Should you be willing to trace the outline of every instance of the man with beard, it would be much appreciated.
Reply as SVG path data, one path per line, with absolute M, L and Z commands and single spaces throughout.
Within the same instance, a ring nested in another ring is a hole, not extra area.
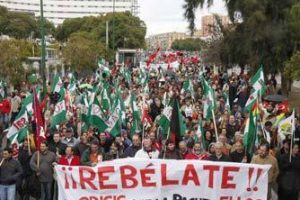
M 269 152 L 270 148 L 268 144 L 261 144 L 259 147 L 258 151 L 258 155 L 253 156 L 251 163 L 256 164 L 260 164 L 265 165 L 267 164 L 272 166 L 268 172 L 268 199 L 272 198 L 271 197 L 271 189 L 273 184 L 276 183 L 276 180 L 279 173 L 278 165 L 277 160 L 276 158 L 270 155 L 269 156 Z
M 35 171 L 41 183 L 41 200 L 51 200 L 51 195 L 53 179 L 53 172 L 54 174 L 53 166 L 56 162 L 56 155 L 52 152 L 48 150 L 48 145 L 45 141 L 40 144 L 40 152 L 35 152 L 32 157 L 30 161 L 30 165 L 33 171 Z M 38 168 L 37 161 L 38 153 L 40 154 L 39 162 L 39 166 Z

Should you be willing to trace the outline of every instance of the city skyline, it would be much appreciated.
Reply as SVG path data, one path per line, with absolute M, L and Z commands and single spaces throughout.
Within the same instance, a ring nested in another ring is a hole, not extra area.
M 140 9 L 139 16 L 146 24 L 147 28 L 147 33 L 146 37 L 157 34 L 169 32 L 188 32 L 188 22 L 183 18 L 184 10 L 182 7 L 184 3 L 184 0 L 150 0 L 152 1 L 146 0 L 139 0 Z M 207 9 L 207 5 L 203 9 L 199 9 L 197 13 L 196 24 L 196 28 L 200 28 L 201 22 L 201 17 L 207 15 L 216 13 L 222 15 L 227 15 L 227 11 L 224 2 L 221 0 L 216 0 L 211 8 Z

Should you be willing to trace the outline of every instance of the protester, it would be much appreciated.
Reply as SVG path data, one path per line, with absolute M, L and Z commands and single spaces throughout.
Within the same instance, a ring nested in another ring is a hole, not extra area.
M 153 159 L 157 159 L 159 155 L 159 151 L 158 150 L 153 148 L 152 146 L 152 142 L 150 138 L 145 138 L 143 142 L 143 148 L 136 152 L 135 157 L 136 158 L 144 158 Z
M 300 163 L 299 146 L 298 144 L 294 144 L 292 150 L 291 158 L 289 154 L 282 154 L 279 159 L 279 163 L 278 161 L 280 171 L 278 179 L 278 190 L 279 200 L 298 200 L 298 196 L 300 188 Z
M 5 148 L 2 153 L 0 164 L 0 199 L 7 200 L 14 200 L 16 195 L 16 184 L 18 179 L 21 178 L 23 171 L 21 164 L 16 160 L 12 157 L 12 149 L 10 148 Z
M 237 141 L 235 144 L 235 152 L 234 150 L 231 154 L 230 152 L 230 157 L 232 162 L 245 163 L 250 163 L 251 159 L 250 155 L 248 154 L 250 153 L 246 153 L 242 142 L 241 141 Z
M 205 152 L 203 150 L 200 143 L 195 143 L 193 147 L 193 148 L 192 152 L 188 153 L 185 157 L 186 160 L 207 160 L 209 159 L 209 155 Z
M 91 166 L 95 166 L 99 163 L 103 161 L 103 153 L 100 148 L 99 150 L 99 145 L 98 141 L 93 140 L 89 148 L 84 151 L 81 157 L 81 163 L 82 165 Z
M 63 165 L 73 166 L 77 166 L 80 165 L 80 158 L 78 156 L 74 155 L 74 152 L 73 147 L 69 146 L 65 149 L 65 155 L 64 155 L 59 159 L 58 164 Z
M 260 144 L 258 150 L 258 155 L 253 156 L 251 163 L 256 164 L 260 164 L 265 165 L 267 164 L 272 166 L 268 172 L 268 199 L 272 198 L 271 197 L 271 190 L 274 185 L 276 182 L 279 172 L 278 164 L 276 158 L 270 155 L 269 156 L 269 152 L 270 148 L 268 144 Z
M 50 151 L 56 154 L 59 158 L 63 155 L 65 154 L 65 150 L 67 146 L 66 144 L 61 141 L 60 133 L 59 132 L 55 132 L 53 135 L 53 141 L 49 143 L 49 151 Z
M 130 147 L 129 145 L 129 147 L 125 149 L 123 156 L 125 158 L 131 157 L 135 157 L 136 152 L 140 150 L 141 148 L 141 140 L 139 135 L 137 134 L 136 134 L 132 136 L 132 143 Z
M 30 161 L 30 165 L 32 170 L 35 171 L 41 183 L 41 200 L 51 200 L 52 192 L 53 177 L 54 169 L 53 171 L 53 166 L 57 161 L 56 155 L 52 152 L 48 150 L 48 146 L 47 142 L 42 142 L 40 145 L 40 151 L 35 152 L 32 157 Z
M 225 162 L 229 162 L 231 161 L 229 156 L 225 155 L 222 150 L 224 147 L 222 143 L 218 142 L 214 145 L 214 147 L 215 153 L 210 156 L 209 159 L 209 160 L 214 161 Z
M 33 172 L 30 166 L 30 160 L 32 156 L 33 152 L 34 154 L 33 150 L 28 142 L 30 140 L 26 139 L 21 147 L 20 147 L 18 155 L 18 159 L 21 165 L 23 170 L 23 174 L 22 175 L 20 180 L 19 178 L 19 181 L 17 189 L 21 199 L 28 200 L 29 200 L 30 197 L 29 184 L 31 180 L 31 176 L 33 175 Z
M 175 142 L 169 139 L 165 143 L 165 149 L 161 151 L 158 157 L 161 159 L 173 159 L 178 160 L 182 159 L 180 154 L 179 151 L 177 151 Z

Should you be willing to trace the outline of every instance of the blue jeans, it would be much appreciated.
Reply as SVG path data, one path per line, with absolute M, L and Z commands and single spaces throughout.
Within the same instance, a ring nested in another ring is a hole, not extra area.
M 14 184 L 12 185 L 0 185 L 0 200 L 15 200 L 16 190 L 16 185 Z
M 51 200 L 51 194 L 52 186 L 52 182 L 41 182 L 41 196 L 40 200 Z

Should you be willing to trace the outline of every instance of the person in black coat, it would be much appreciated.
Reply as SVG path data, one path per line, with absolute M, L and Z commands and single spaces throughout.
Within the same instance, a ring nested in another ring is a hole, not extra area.
M 54 153 L 58 156 L 66 155 L 65 154 L 65 150 L 67 146 L 67 145 L 61 142 L 61 140 L 59 132 L 55 132 L 53 135 L 53 139 L 50 143 L 49 141 L 49 151 L 53 152 Z
M 5 148 L 2 153 L 2 157 L 0 159 L 0 199 L 15 199 L 16 184 L 18 179 L 20 178 L 23 172 L 22 167 L 20 163 L 12 157 L 12 149 L 10 148 Z
M 161 102 L 161 100 L 157 97 L 156 97 L 150 107 L 150 112 L 149 114 L 153 122 L 154 120 L 155 122 L 156 117 L 159 115 L 160 115 L 164 108 L 164 106 Z
M 17 189 L 22 200 L 29 200 L 30 196 L 29 184 L 30 182 L 31 177 L 33 174 L 33 172 L 30 166 L 30 160 L 32 156 L 33 152 L 30 148 L 30 145 L 28 144 L 28 140 L 26 140 L 22 143 L 24 144 L 19 148 L 18 159 L 23 169 L 23 173 L 17 184 Z
M 288 154 L 283 154 L 280 158 L 279 163 L 278 161 L 280 172 L 278 179 L 278 194 L 279 200 L 297 200 L 300 188 L 300 162 L 299 147 L 298 143 L 293 146 L 292 152 L 291 161 L 290 163 L 290 155 Z
M 132 145 L 126 148 L 123 155 L 122 156 L 123 158 L 134 157 L 137 151 L 141 149 L 141 140 L 139 135 L 137 134 L 136 134 L 132 136 L 132 143 L 133 141 Z
M 242 143 L 243 142 L 237 141 L 235 144 L 235 146 L 236 150 L 231 153 L 230 154 L 230 158 L 232 162 L 245 163 L 250 163 L 251 161 L 250 155 L 247 153 L 245 153 L 244 147 Z
M 222 153 L 224 152 L 222 152 L 223 144 L 219 142 L 215 144 L 215 154 L 211 155 L 209 158 L 209 160 L 213 161 L 222 162 L 229 162 L 231 161 L 230 157 Z

